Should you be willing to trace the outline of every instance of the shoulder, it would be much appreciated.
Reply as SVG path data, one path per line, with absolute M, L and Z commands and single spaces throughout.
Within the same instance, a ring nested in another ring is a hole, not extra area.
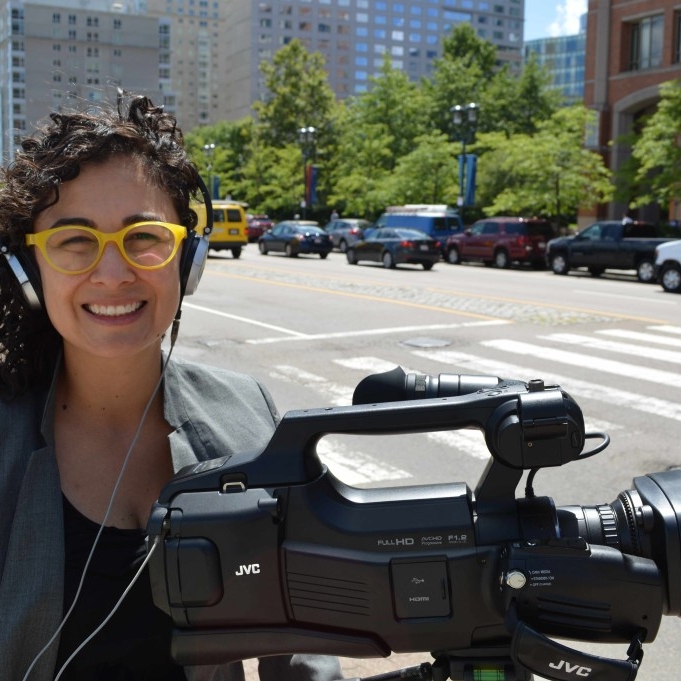
M 265 387 L 255 378 L 251 375 L 215 366 L 211 366 L 178 358 L 172 358 L 168 364 L 166 371 L 166 379 L 172 386 L 204 399 L 211 399 L 216 397 L 223 400 L 231 396 L 238 398 L 259 401 L 265 399 L 269 401 L 270 397 Z
M 180 359 L 171 359 L 166 369 L 164 385 L 164 407 L 166 419 L 174 428 L 193 433 L 201 442 L 203 451 L 213 450 L 222 452 L 264 447 L 269 440 L 279 420 L 279 416 L 272 399 L 265 386 L 252 376 L 219 367 L 204 365 Z

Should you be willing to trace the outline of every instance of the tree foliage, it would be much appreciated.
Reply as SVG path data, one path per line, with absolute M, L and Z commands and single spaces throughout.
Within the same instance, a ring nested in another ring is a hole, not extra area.
M 678 171 L 681 166 L 681 81 L 670 81 L 662 85 L 660 89 L 661 98 L 655 113 L 650 116 L 633 146 L 632 155 L 638 165 L 634 176 L 640 191 L 633 203 L 637 207 L 653 202 L 666 204 L 671 200 L 681 198 L 681 176 Z
M 550 118 L 540 122 L 536 134 L 517 134 L 510 137 L 498 132 L 482 135 L 479 144 L 487 150 L 480 157 L 480 184 L 482 191 L 481 201 L 487 214 L 540 215 L 553 217 L 566 224 L 568 217 L 574 216 L 580 206 L 589 206 L 610 200 L 613 190 L 610 175 L 600 155 L 583 147 L 584 134 L 594 113 L 580 104 L 571 107 L 559 109 Z
M 207 173 L 207 164 L 219 176 L 222 192 L 249 204 L 251 210 L 286 218 L 299 211 L 304 191 L 304 163 L 312 162 L 319 167 L 316 204 L 308 207 L 308 216 L 326 220 L 333 207 L 347 214 L 374 219 L 390 203 L 455 203 L 459 193 L 458 155 L 462 152 L 463 135 L 453 124 L 451 107 L 455 104 L 478 103 L 477 137 L 466 138 L 466 151 L 479 154 L 478 204 L 491 212 L 540 213 L 548 216 L 573 215 L 579 205 L 607 200 L 612 188 L 600 157 L 583 149 L 584 128 L 589 116 L 583 108 L 563 108 L 560 95 L 548 87 L 548 76 L 535 60 L 530 60 L 519 77 L 496 65 L 496 47 L 478 37 L 469 24 L 461 24 L 443 41 L 441 58 L 436 60 L 432 76 L 416 84 L 386 55 L 376 73 L 369 78 L 367 91 L 337 103 L 328 82 L 322 55 L 309 53 L 298 39 L 291 41 L 260 67 L 269 93 L 254 105 L 254 117 L 197 129 L 186 137 L 201 172 Z M 313 154 L 304 157 L 298 129 L 309 126 L 315 127 Z M 216 144 L 212 157 L 204 154 L 204 144 Z

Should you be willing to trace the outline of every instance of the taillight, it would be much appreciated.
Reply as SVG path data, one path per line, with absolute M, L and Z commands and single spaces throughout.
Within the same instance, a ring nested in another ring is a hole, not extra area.
M 414 246 L 414 242 L 408 240 L 404 240 L 399 243 L 400 247 L 405 248 L 413 248 Z
M 360 231 L 360 230 L 356 228 L 352 228 L 349 230 L 349 234 L 354 235 L 358 234 Z

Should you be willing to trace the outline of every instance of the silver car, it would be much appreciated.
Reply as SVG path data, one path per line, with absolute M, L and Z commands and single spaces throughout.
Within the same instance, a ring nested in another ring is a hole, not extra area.
M 340 218 L 331 221 L 324 226 L 324 230 L 330 235 L 335 248 L 337 248 L 344 254 L 347 250 L 348 246 L 352 245 L 364 238 L 364 230 L 370 227 L 371 223 L 367 220 L 356 218 Z

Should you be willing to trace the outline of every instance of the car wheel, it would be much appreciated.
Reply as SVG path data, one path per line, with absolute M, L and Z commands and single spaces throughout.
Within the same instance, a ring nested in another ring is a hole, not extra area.
M 550 257 L 550 267 L 554 274 L 561 275 L 566 275 L 569 270 L 569 265 L 567 259 L 565 255 L 561 253 L 557 253 Z
M 233 258 L 238 259 L 241 255 L 242 251 L 242 247 L 237 247 L 232 249 L 232 254 Z
M 328 252 L 320 252 L 319 255 L 321 259 L 326 259 L 328 255 Z
M 434 263 L 432 262 L 423 262 L 422 265 L 424 270 L 429 271 L 433 269 Z
M 260 253 L 263 255 L 267 255 L 267 252 L 268 254 L 267 248 L 264 242 L 260 241 L 258 245 Z
M 355 250 L 351 248 L 346 251 L 346 254 L 347 262 L 352 265 L 357 265 L 358 262 L 356 257 Z
M 461 262 L 460 255 L 458 249 L 452 246 L 447 253 L 447 259 L 448 263 L 453 264 L 460 264 Z
M 346 253 L 348 248 L 348 247 L 347 243 L 345 239 L 341 239 L 339 243 L 339 249 L 341 253 Z
M 390 269 L 395 268 L 395 265 L 393 257 L 389 251 L 384 251 L 382 258 L 383 268 Z
M 289 242 L 285 247 L 285 255 L 288 257 L 297 257 L 298 253 L 294 252 L 292 246 Z
M 507 251 L 503 249 L 500 249 L 495 252 L 494 257 L 494 264 L 497 268 L 504 269 L 509 267 L 510 263 L 509 255 Z
M 593 266 L 588 268 L 589 273 L 594 277 L 598 277 L 604 273 L 605 269 L 606 268 L 602 267 Z
M 645 258 L 639 262 L 637 266 L 637 277 L 640 282 L 645 283 L 652 283 L 655 279 L 655 275 L 654 264 L 652 260 L 648 258 Z
M 666 292 L 675 293 L 681 293 L 681 266 L 674 264 L 664 266 L 660 273 L 659 280 L 662 287 Z

